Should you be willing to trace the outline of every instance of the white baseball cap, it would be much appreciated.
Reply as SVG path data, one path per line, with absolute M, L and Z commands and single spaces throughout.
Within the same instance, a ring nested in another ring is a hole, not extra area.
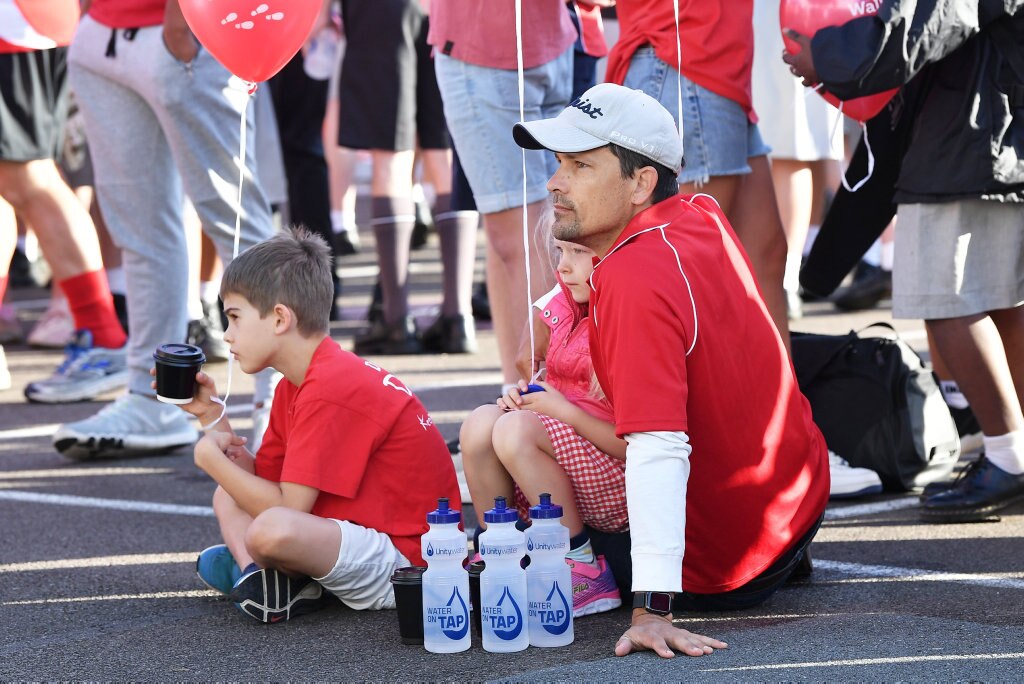
M 610 144 L 615 144 L 644 156 L 678 173 L 682 169 L 683 147 L 673 117 L 660 103 L 640 90 L 630 89 L 613 83 L 603 83 L 590 88 L 556 117 L 516 124 L 513 129 L 513 136 L 517 144 L 526 149 L 546 149 L 556 152 L 570 153 L 588 151 Z

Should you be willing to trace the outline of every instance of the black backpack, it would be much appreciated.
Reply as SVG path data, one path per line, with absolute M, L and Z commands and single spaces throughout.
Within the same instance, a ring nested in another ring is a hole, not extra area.
M 792 333 L 792 353 L 799 386 L 811 405 L 814 419 L 824 436 L 829 449 L 846 459 L 852 466 L 868 468 L 878 473 L 887 490 L 902 491 L 918 489 L 929 483 L 948 478 L 960 455 L 960 443 L 955 423 L 944 400 L 936 378 L 916 352 L 898 337 L 894 328 L 885 323 L 875 323 L 872 327 L 886 327 L 893 333 L 893 337 L 862 337 L 855 331 L 842 335 Z

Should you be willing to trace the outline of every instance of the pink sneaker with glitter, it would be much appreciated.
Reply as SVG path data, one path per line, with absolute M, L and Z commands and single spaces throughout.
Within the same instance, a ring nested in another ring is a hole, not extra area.
M 604 557 L 598 555 L 596 565 L 575 562 L 566 558 L 571 570 L 571 580 L 573 591 L 573 616 L 578 617 L 613 610 L 621 606 L 621 597 L 614 577 Z

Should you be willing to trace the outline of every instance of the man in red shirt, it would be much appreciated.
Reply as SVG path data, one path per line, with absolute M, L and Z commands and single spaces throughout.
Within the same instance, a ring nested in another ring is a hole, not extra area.
M 632 586 L 634 594 L 632 625 L 615 646 L 618 655 L 649 648 L 668 658 L 676 650 L 700 656 L 726 644 L 673 627 L 671 610 L 716 610 L 746 608 L 766 600 L 800 566 L 822 516 L 829 494 L 827 451 L 806 399 L 800 394 L 786 348 L 766 308 L 746 256 L 718 203 L 707 195 L 678 196 L 676 182 L 682 159 L 682 146 L 671 115 L 651 96 L 610 83 L 593 87 L 555 118 L 516 125 L 513 135 L 520 146 L 555 150 L 560 168 L 548 183 L 555 209 L 554 237 L 586 245 L 599 256 L 591 281 L 591 349 L 598 380 L 614 407 L 616 432 L 627 440 L 626 487 L 631 534 Z
M 377 366 L 339 348 L 326 334 L 333 297 L 329 247 L 318 237 L 298 232 L 280 234 L 248 250 L 230 264 L 223 276 L 221 292 L 229 325 L 225 337 L 242 370 L 250 374 L 271 366 L 281 372 L 266 432 L 255 459 L 229 427 L 209 376 L 199 373 L 199 394 L 182 408 L 196 416 L 209 432 L 195 447 L 195 462 L 219 484 L 212 501 L 225 543 L 201 552 L 196 571 L 208 586 L 230 596 L 241 611 L 261 622 L 279 622 L 320 607 L 326 591 L 354 609 L 387 609 L 396 606 L 390 577 L 395 568 L 423 564 L 419 537 L 427 531 L 426 516 L 440 496 L 459 501 L 458 485 L 446 443 L 423 405 L 399 379 Z

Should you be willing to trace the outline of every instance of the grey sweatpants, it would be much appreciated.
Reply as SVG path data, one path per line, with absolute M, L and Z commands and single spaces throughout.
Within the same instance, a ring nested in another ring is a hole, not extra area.
M 70 47 L 70 84 L 81 109 L 92 154 L 99 202 L 114 241 L 123 251 L 131 335 L 128 343 L 129 391 L 152 395 L 150 371 L 153 351 L 160 344 L 184 340 L 188 323 L 189 261 L 182 213 L 184 192 L 191 199 L 206 233 L 212 238 L 225 265 L 232 257 L 237 198 L 240 117 L 248 95 L 243 81 L 233 76 L 203 48 L 190 65 L 178 61 L 165 49 L 161 26 L 142 28 L 130 39 L 124 30 L 116 31 L 113 56 L 107 56 L 112 30 L 85 16 Z M 248 107 L 246 171 L 243 186 L 240 252 L 270 236 L 273 230 L 268 204 L 256 179 L 253 143 L 253 107 Z

